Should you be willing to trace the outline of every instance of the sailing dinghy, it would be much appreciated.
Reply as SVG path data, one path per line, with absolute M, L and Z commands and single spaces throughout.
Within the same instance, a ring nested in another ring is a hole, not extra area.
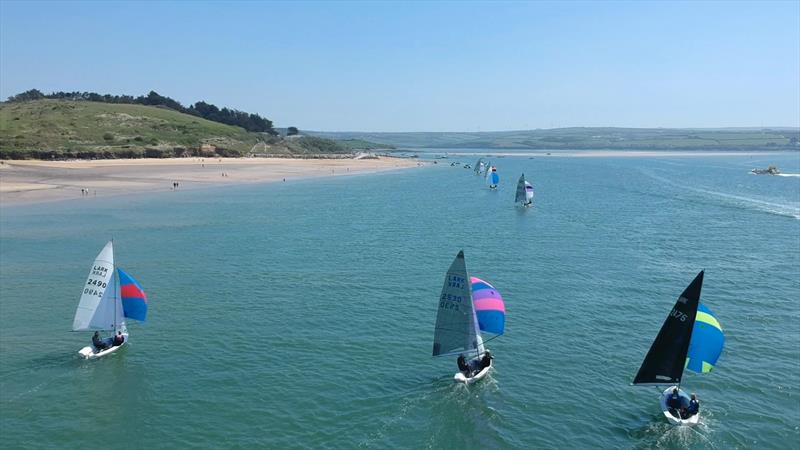
M 102 349 L 92 345 L 83 348 L 77 353 L 87 359 L 98 358 L 117 351 L 128 343 L 129 337 L 125 322 L 126 318 L 142 321 L 146 320 L 147 308 L 147 298 L 140 284 L 132 277 L 121 269 L 115 270 L 113 244 L 110 240 L 97 256 L 87 278 L 73 321 L 73 331 L 111 331 L 115 336 L 119 331 L 123 338 L 122 344 L 114 346 L 112 336 L 102 340 L 106 347 Z
M 479 158 L 479 159 L 475 164 L 474 169 L 473 169 L 475 174 L 478 175 L 482 173 L 484 169 L 483 164 L 483 158 Z
M 716 363 L 724 346 L 724 335 L 719 321 L 707 307 L 699 302 L 704 273 L 702 270 L 680 296 L 669 314 L 645 358 L 633 382 L 634 385 L 671 385 L 661 393 L 660 405 L 664 415 L 671 425 L 694 425 L 698 423 L 700 414 L 687 415 L 685 410 L 689 405 L 690 397 L 680 387 L 682 376 L 685 368 L 698 373 L 709 373 Z M 678 389 L 681 408 L 677 410 L 668 406 L 668 401 L 674 389 Z
M 498 336 L 504 333 L 505 309 L 502 298 L 495 288 L 488 283 L 477 278 L 468 276 L 463 251 L 460 251 L 447 272 L 440 297 L 434 335 L 433 356 L 462 355 L 468 359 L 466 373 L 460 371 L 454 375 L 454 381 L 470 384 L 484 378 L 492 367 L 492 359 L 489 352 L 485 349 L 481 330 Z
M 499 182 L 499 176 L 497 172 L 497 168 L 495 166 L 491 166 L 487 171 L 487 180 L 489 184 L 489 188 L 493 190 L 497 189 Z
M 524 172 L 519 179 L 516 191 L 515 199 L 515 203 L 521 203 L 522 206 L 528 207 L 532 206 L 532 201 L 534 194 L 533 188 L 531 184 L 525 179 Z

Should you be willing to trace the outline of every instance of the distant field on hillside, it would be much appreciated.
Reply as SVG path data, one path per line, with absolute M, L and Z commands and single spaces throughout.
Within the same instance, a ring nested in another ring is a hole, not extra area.
M 799 149 L 800 129 L 657 129 L 617 128 L 562 128 L 558 129 L 496 132 L 419 132 L 397 133 L 345 132 L 305 132 L 313 135 L 334 139 L 359 139 L 390 144 L 396 147 L 415 148 L 427 147 L 432 148 L 554 149 L 687 150 L 752 150 Z

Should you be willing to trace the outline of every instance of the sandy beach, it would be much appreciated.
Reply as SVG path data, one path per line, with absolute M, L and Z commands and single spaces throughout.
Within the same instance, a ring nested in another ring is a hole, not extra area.
M 5 160 L 0 163 L 0 205 L 4 206 L 79 198 L 86 195 L 94 197 L 146 192 L 172 191 L 174 182 L 179 183 L 178 189 L 188 189 L 240 183 L 280 182 L 312 177 L 343 176 L 417 167 L 419 163 L 415 160 L 387 157 L 377 159 L 300 159 L 278 158 L 185 158 L 163 159 L 46 161 L 32 160 Z

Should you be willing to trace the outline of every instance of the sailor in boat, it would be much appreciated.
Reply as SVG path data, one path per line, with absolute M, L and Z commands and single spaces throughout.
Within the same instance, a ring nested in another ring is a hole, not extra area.
M 489 350 L 486 350 L 483 357 L 481 359 L 479 363 L 478 370 L 478 372 L 491 365 L 491 361 L 493 358 Z
M 670 414 L 676 417 L 681 417 L 679 414 L 682 408 L 682 404 L 678 388 L 674 388 L 670 396 L 667 401 L 667 405 Z
M 98 331 L 95 331 L 95 332 L 92 338 L 92 342 L 93 346 L 99 351 L 104 350 L 109 347 L 108 346 L 102 339 Z
M 688 408 L 687 407 L 688 417 L 690 417 L 699 413 L 699 402 L 696 397 L 696 393 L 692 393 Z
M 465 356 L 462 354 L 460 354 L 457 360 L 458 369 L 462 373 L 467 377 L 471 376 L 471 370 L 469 365 L 466 360 Z
M 121 332 L 122 331 L 118 331 L 116 337 L 115 335 L 112 343 L 112 347 L 122 345 L 124 342 L 124 338 Z

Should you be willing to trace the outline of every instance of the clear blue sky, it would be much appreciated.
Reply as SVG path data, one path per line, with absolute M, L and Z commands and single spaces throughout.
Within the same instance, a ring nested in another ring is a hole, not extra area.
M 770 2 L 664 2 L 404 3 L 126 2 L 44 3 L 0 0 L 0 98 L 32 88 L 137 95 L 153 90 L 188 104 L 201 100 L 260 114 L 283 126 L 334 131 L 478 131 L 583 126 L 669 127 L 800 126 L 800 1 Z

